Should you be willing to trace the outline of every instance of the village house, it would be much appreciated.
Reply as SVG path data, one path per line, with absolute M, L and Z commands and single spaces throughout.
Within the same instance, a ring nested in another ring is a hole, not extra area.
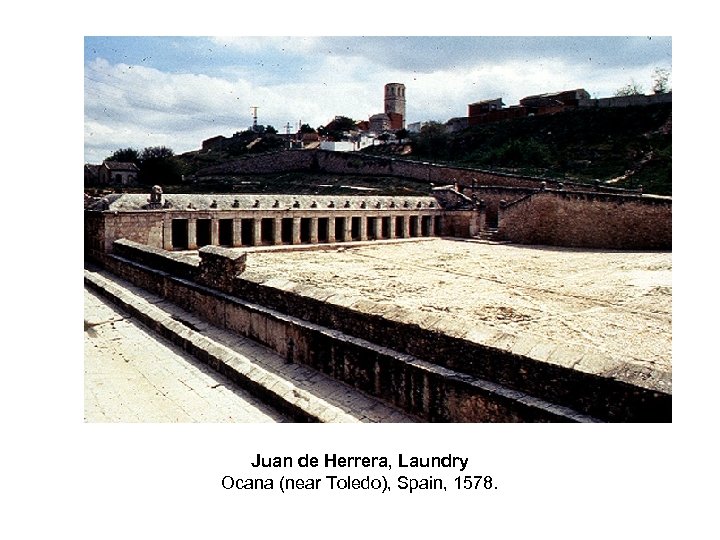
M 118 162 L 105 160 L 100 166 L 98 170 L 98 180 L 101 185 L 113 184 L 120 185 L 137 185 L 139 169 L 134 163 L 128 162 Z

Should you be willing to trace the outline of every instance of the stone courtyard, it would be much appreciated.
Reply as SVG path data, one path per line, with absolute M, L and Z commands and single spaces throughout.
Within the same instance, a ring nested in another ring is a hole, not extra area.
M 408 242 L 377 242 L 367 245 L 308 250 L 281 249 L 250 251 L 243 279 L 395 320 L 409 323 L 587 373 L 618 379 L 646 388 L 671 393 L 672 350 L 672 254 L 668 252 L 628 252 L 488 244 L 470 240 L 426 239 Z

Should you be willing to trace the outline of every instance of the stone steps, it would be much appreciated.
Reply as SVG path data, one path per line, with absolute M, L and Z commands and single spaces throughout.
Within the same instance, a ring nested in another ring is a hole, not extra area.
M 368 422 L 418 422 L 417 418 L 345 384 L 306 366 L 290 363 L 272 351 L 248 339 L 210 325 L 195 315 L 104 271 L 85 269 L 85 285 L 124 310 L 152 330 L 175 344 L 267 403 L 298 421 L 345 423 Z
M 355 405 L 348 405 L 320 414 L 303 407 L 303 401 L 318 402 L 306 394 L 298 396 L 282 375 L 269 384 L 264 373 L 255 371 L 233 356 L 233 350 L 219 349 L 213 342 L 218 332 L 244 343 L 251 343 L 273 354 L 275 368 L 287 363 L 281 350 L 288 335 L 313 346 L 303 353 L 295 346 L 295 357 L 294 369 L 310 370 L 302 377 L 322 376 L 327 384 L 340 384 L 351 396 L 353 391 L 398 414 L 389 413 L 374 421 L 366 412 L 367 421 L 397 422 L 419 420 L 438 422 L 594 422 L 598 420 L 573 410 L 481 378 L 456 371 L 278 311 L 223 294 L 115 256 L 110 256 L 121 275 L 138 285 L 133 290 L 139 295 L 146 296 L 142 287 L 151 283 L 163 297 L 152 295 L 134 309 L 142 322 L 178 344 L 218 371 L 258 394 L 261 399 L 279 402 L 279 410 L 306 421 L 351 421 L 356 411 Z M 175 298 L 192 299 L 181 315 L 153 314 L 146 304 L 174 311 L 180 308 L 169 300 Z M 127 294 L 115 292 L 114 278 L 104 277 L 110 284 L 102 287 L 125 308 Z M 97 287 L 100 280 L 86 271 L 86 284 Z M 247 373 L 258 375 L 260 380 L 248 379 Z M 223 325 L 221 329 L 208 323 Z
M 474 238 L 481 243 L 490 244 L 496 244 L 500 245 L 509 244 L 509 241 L 502 240 L 498 238 L 499 233 L 497 228 L 487 228 L 480 231 Z

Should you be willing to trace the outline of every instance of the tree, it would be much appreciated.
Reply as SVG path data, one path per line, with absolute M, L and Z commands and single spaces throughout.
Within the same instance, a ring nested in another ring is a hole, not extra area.
M 617 90 L 615 96 L 621 97 L 625 96 L 644 95 L 644 89 L 642 85 L 631 79 L 631 82 Z
M 655 94 L 661 94 L 668 93 L 670 90 L 669 82 L 670 76 L 670 71 L 666 69 L 662 68 L 655 68 L 653 75 L 653 85 L 652 89 Z
M 277 130 L 271 125 L 267 125 L 265 128 L 265 134 L 273 135 L 277 134 Z
M 441 159 L 447 156 L 449 138 L 447 134 L 445 125 L 436 121 L 430 121 L 421 128 L 417 141 L 417 149 L 419 154 L 434 159 Z
M 162 184 L 177 184 L 182 178 L 178 161 L 175 159 L 173 150 L 164 146 L 146 147 L 140 155 L 140 169 L 139 178 L 140 182 L 147 185 Z
M 301 134 L 312 133 L 316 133 L 316 130 L 313 128 L 308 124 L 303 124 L 300 126 L 300 130 L 299 130 Z
M 143 150 L 140 157 L 140 161 L 144 162 L 151 159 L 166 159 L 174 156 L 174 153 L 172 149 L 164 146 L 158 146 L 154 147 L 148 147 Z
M 322 126 L 318 128 L 318 132 L 322 135 L 328 137 L 330 140 L 339 141 L 343 140 L 344 134 L 349 131 L 353 130 L 355 127 L 355 121 L 349 117 L 341 116 L 337 116 L 326 126 Z
M 634 79 L 631 79 L 630 83 L 618 89 L 615 94 L 615 97 L 621 97 L 639 95 L 644 95 L 644 90 L 641 85 L 634 81 Z
M 407 129 L 403 128 L 396 132 L 396 137 L 399 141 L 401 143 L 409 136 L 409 132 Z
M 349 131 L 355 128 L 355 121 L 349 117 L 341 116 L 337 116 L 333 121 L 334 129 L 338 131 Z
M 113 154 L 105 159 L 105 161 L 110 161 L 126 163 L 133 163 L 138 164 L 140 161 L 140 155 L 137 149 L 131 148 L 117 149 Z

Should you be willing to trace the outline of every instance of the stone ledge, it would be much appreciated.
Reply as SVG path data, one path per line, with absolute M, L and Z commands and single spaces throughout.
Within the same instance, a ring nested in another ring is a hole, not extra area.
M 297 420 L 311 422 L 323 422 L 329 419 L 338 422 L 358 422 L 355 418 L 349 415 L 339 408 L 324 402 L 306 391 L 292 387 L 291 383 L 264 369 L 253 365 L 239 354 L 192 330 L 167 316 L 158 308 L 144 300 L 116 286 L 111 282 L 95 274 L 85 271 L 85 284 L 120 306 L 148 326 L 240 385 L 258 395 Z
M 410 414 L 418 415 L 430 421 L 451 422 L 595 422 L 599 420 L 572 409 L 545 401 L 474 376 L 461 373 L 335 330 L 290 316 L 261 305 L 252 304 L 221 292 L 166 274 L 160 289 L 169 301 L 186 299 L 179 307 L 191 310 L 215 325 L 248 337 L 270 348 L 285 357 L 287 341 L 294 341 L 294 362 L 310 367 L 403 409 Z M 137 284 L 158 282 L 158 271 L 111 256 L 108 261 L 113 271 Z M 316 418 L 331 418 L 324 413 Z

